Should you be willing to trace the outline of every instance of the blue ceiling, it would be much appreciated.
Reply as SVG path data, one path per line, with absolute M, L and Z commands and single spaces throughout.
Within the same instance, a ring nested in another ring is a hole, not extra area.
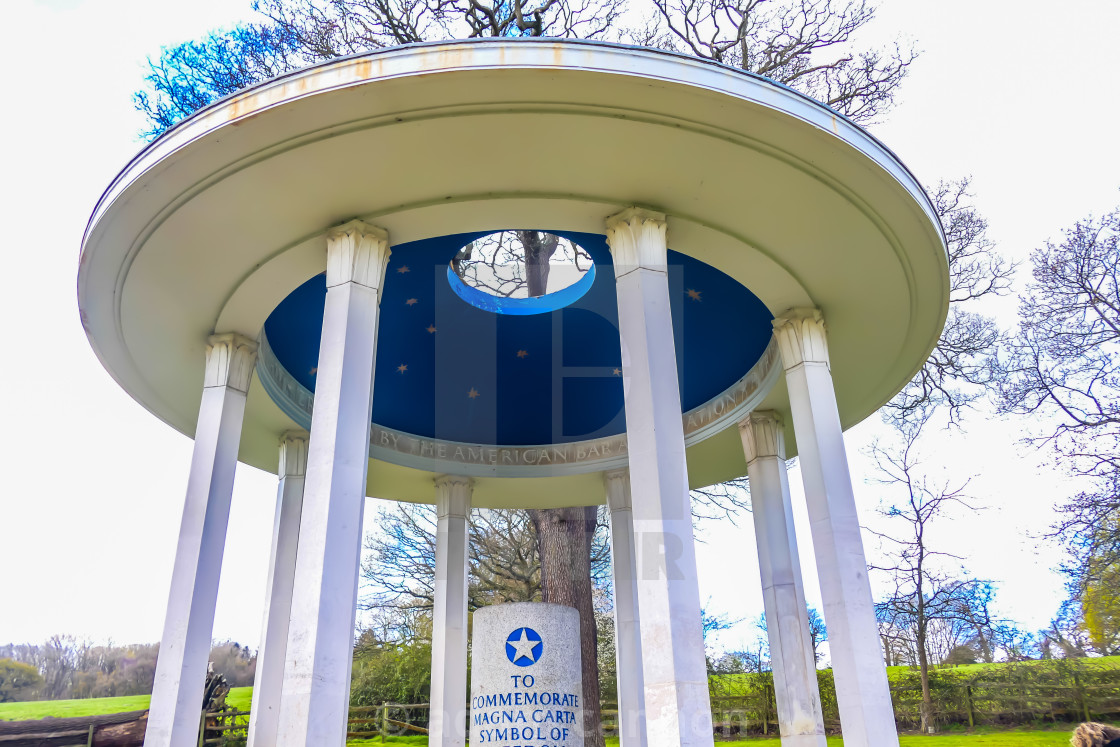
M 372 422 L 418 436 L 489 445 L 533 445 L 570 442 L 624 433 L 623 389 L 614 278 L 610 253 L 603 235 L 556 232 L 582 246 L 596 262 L 595 276 L 586 292 L 564 307 L 547 313 L 513 314 L 483 310 L 463 300 L 449 281 L 448 262 L 462 246 L 486 233 L 451 235 L 393 246 L 381 300 Z M 714 267 L 669 250 L 669 283 L 683 410 L 691 410 L 725 390 L 746 373 L 761 356 L 770 340 L 772 315 L 749 290 Z M 325 294 L 325 275 L 318 275 L 296 289 L 278 305 L 264 324 L 268 341 L 279 362 L 302 385 L 314 391 Z

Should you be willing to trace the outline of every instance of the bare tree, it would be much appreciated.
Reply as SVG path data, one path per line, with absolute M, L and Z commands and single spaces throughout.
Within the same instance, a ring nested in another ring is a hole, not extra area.
M 362 576 L 366 585 L 361 604 L 365 610 L 412 610 L 426 612 L 432 609 L 434 598 L 436 518 L 431 506 L 406 503 L 397 503 L 381 509 L 379 516 L 380 532 L 366 537 Z M 473 509 L 470 514 L 468 555 L 469 565 L 468 606 L 471 610 L 484 606 L 506 602 L 540 601 L 543 597 L 542 569 L 536 525 L 525 511 L 498 509 Z M 604 512 L 594 511 L 587 576 L 597 588 L 609 591 L 610 559 Z M 394 620 L 411 627 L 404 618 L 392 615 L 380 618 L 380 624 L 392 625 Z M 379 640 L 390 640 L 394 637 L 387 630 L 381 632 Z
M 242 88 L 315 63 L 395 45 L 462 38 L 493 37 L 562 37 L 600 39 L 613 32 L 624 6 L 624 0 L 254 0 L 253 7 L 263 20 L 223 32 L 213 32 L 200 40 L 165 49 L 156 60 L 150 60 L 145 89 L 135 93 L 134 104 L 148 119 L 147 137 L 155 137 L 191 113 Z
M 603 37 L 614 30 L 625 3 L 620 0 L 254 0 L 254 9 L 271 19 L 279 28 L 290 29 L 295 33 L 298 45 L 314 62 L 395 45 L 445 39 L 492 37 L 516 37 L 541 36 L 594 39 Z
M 451 261 L 452 270 L 468 285 L 498 297 L 538 297 L 546 293 L 552 265 L 563 265 L 581 278 L 590 268 L 594 262 L 583 248 L 571 241 L 550 233 L 524 230 L 494 232 L 471 242 L 461 249 Z
M 944 229 L 948 253 L 950 288 L 948 317 L 936 346 L 918 374 L 885 407 L 883 413 L 887 419 L 897 421 L 924 417 L 923 412 L 931 405 L 945 407 L 951 423 L 957 423 L 963 410 L 990 390 L 996 381 L 996 363 L 1001 333 L 993 319 L 972 309 L 976 301 L 1008 293 L 1015 266 L 999 255 L 987 234 L 988 224 L 972 204 L 969 178 L 940 182 L 930 196 Z
M 1061 243 L 1049 242 L 1031 254 L 1032 282 L 1020 299 L 1018 332 L 1009 342 L 1009 352 L 1000 381 L 1001 407 L 1007 412 L 1028 416 L 1048 425 L 1027 435 L 1027 441 L 1050 448 L 1055 460 L 1066 469 L 1091 481 L 1091 487 L 1061 503 L 1051 535 L 1064 541 L 1071 557 L 1064 569 L 1069 579 L 1070 605 L 1096 633 L 1076 648 L 1084 649 L 1095 641 L 1105 650 L 1113 650 L 1109 627 L 1101 610 L 1120 610 L 1120 596 L 1114 580 L 1120 576 L 1120 481 L 1120 267 L 1120 209 L 1101 217 L 1082 220 L 1066 231 Z M 1050 637 L 1065 650 L 1059 626 L 1054 625 Z
M 1031 255 L 1033 281 L 1020 298 L 1018 333 L 1011 339 L 1000 394 L 1006 411 L 1021 414 L 1056 414 L 1059 419 L 1052 429 L 1033 437 L 1038 442 L 1051 444 L 1068 467 L 1083 475 L 1110 475 L 1120 471 L 1120 268 L 1120 209 L 1098 219 L 1079 221 L 1058 245 L 1049 242 Z
M 898 43 L 887 49 L 857 49 L 853 43 L 854 35 L 874 18 L 875 6 L 865 0 L 654 0 L 658 16 L 633 36 L 639 43 L 683 51 L 771 78 L 815 98 L 859 123 L 875 120 L 893 104 L 894 96 L 916 55 L 912 48 Z
M 1074 658 L 1085 657 L 1090 644 L 1084 627 L 1081 613 L 1072 599 L 1067 599 L 1060 606 L 1057 614 L 1046 629 L 1039 631 L 1041 658 Z
M 471 603 L 475 608 L 504 602 L 537 601 L 542 598 L 542 575 L 536 527 L 524 511 L 504 510 L 477 510 L 472 513 L 472 540 L 468 549 L 474 583 Z M 600 575 L 605 559 L 601 551 L 604 542 L 600 539 L 598 545 L 600 552 L 594 555 Z
M 809 633 L 814 655 L 814 661 L 819 662 L 822 655 L 819 649 L 820 645 L 827 640 L 827 629 L 820 613 L 814 606 L 806 605 L 806 614 Z M 769 636 L 765 613 L 762 613 L 756 621 L 756 627 L 762 632 L 767 654 L 765 658 L 769 659 Z
M 809 631 L 814 654 L 814 661 L 819 662 L 821 658 L 820 645 L 828 640 L 826 624 L 819 611 L 814 607 L 810 605 L 806 607 L 809 624 Z
M 886 561 L 870 567 L 888 573 L 895 588 L 891 595 L 876 605 L 883 638 L 897 639 L 901 636 L 912 636 L 912 650 L 919 668 L 922 689 L 921 726 L 923 733 L 932 725 L 934 715 L 928 675 L 935 632 L 948 633 L 949 648 L 959 640 L 952 630 L 945 630 L 945 626 L 968 627 L 968 611 L 980 580 L 946 574 L 941 567 L 943 558 L 961 560 L 958 556 L 933 549 L 930 540 L 930 525 L 951 505 L 975 511 L 964 492 L 967 482 L 958 486 L 935 482 L 919 472 L 918 440 L 934 409 L 927 407 L 915 413 L 919 416 L 896 424 L 900 439 L 896 446 L 873 445 L 871 452 L 881 476 L 880 482 L 893 488 L 900 498 L 882 509 L 882 513 L 901 528 L 889 533 L 874 532 L 889 548 Z

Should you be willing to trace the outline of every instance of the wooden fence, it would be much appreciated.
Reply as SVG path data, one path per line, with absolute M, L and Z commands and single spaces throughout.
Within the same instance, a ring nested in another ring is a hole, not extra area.
M 1031 662 L 977 670 L 935 669 L 929 674 L 935 724 L 939 726 L 1003 725 L 1120 719 L 1120 668 L 1098 665 L 1087 659 Z M 130 747 L 141 743 L 147 712 L 76 719 L 45 719 L 38 721 L 0 723 L 0 747 L 82 747 L 108 745 Z M 710 678 L 713 721 L 717 734 L 728 737 L 740 734 L 777 734 L 777 714 L 771 673 L 747 675 L 721 675 Z M 350 708 L 348 738 L 380 738 L 383 743 L 387 736 L 427 734 L 430 703 L 386 704 Z M 198 747 L 239 747 L 246 743 L 249 712 L 227 708 L 201 715 Z M 891 690 L 897 724 L 902 728 L 915 728 L 920 722 L 921 687 L 917 671 L 893 672 Z M 830 731 L 839 731 L 839 717 L 831 670 L 817 671 L 825 726 Z M 617 735 L 618 714 L 615 703 L 603 703 L 603 725 L 606 736 Z
M 404 704 L 385 703 L 376 706 L 350 707 L 347 738 L 380 738 L 384 743 L 386 736 L 406 734 L 428 734 L 427 728 L 429 704 Z M 198 747 L 240 747 L 246 743 L 250 712 L 228 709 L 201 715 Z
M 1012 664 L 979 670 L 935 669 L 929 674 L 934 723 L 939 726 L 1004 725 L 1115 719 L 1120 716 L 1120 668 L 1095 665 L 1091 659 Z M 764 673 L 749 675 L 724 675 L 711 677 L 713 719 L 717 732 L 726 736 L 742 733 L 775 734 L 776 711 L 772 675 Z M 920 723 L 921 686 L 918 671 L 893 672 L 890 686 L 896 721 L 901 729 L 917 728 Z M 839 731 L 839 715 L 831 669 L 817 672 L 825 726 L 830 731 Z
M 1120 669 L 1063 663 L 1048 667 L 1029 665 L 982 671 L 972 674 L 941 670 L 931 671 L 930 686 L 935 723 L 945 725 L 990 725 L 1072 721 L 1111 720 L 1120 714 Z M 916 727 L 920 722 L 921 686 L 916 673 L 891 685 L 896 721 L 903 727 Z
M 239 710 L 229 708 L 211 712 L 203 712 L 201 716 L 198 743 L 198 747 L 235 747 L 246 744 L 248 728 L 250 712 L 246 710 Z

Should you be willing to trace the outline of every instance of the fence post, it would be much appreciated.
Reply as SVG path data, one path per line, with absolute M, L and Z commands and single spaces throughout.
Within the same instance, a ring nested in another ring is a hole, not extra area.
M 92 747 L 93 743 L 94 734 L 95 726 L 92 722 L 89 726 L 87 741 L 86 747 Z
M 1084 714 L 1086 723 L 1092 721 L 1084 689 L 1076 672 L 1073 673 L 1073 678 L 1081 708 Z
M 204 747 L 205 741 L 205 731 L 206 713 L 203 709 L 200 720 L 199 736 L 198 741 L 198 747 Z
M 384 743 L 388 726 L 388 704 L 384 701 L 382 705 L 381 722 L 381 742 Z
M 970 729 L 974 727 L 974 709 L 972 693 L 972 686 L 970 682 L 966 687 L 966 697 L 969 725 Z

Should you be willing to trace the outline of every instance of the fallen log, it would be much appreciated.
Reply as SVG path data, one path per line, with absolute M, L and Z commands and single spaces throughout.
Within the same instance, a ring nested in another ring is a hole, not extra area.
M 142 747 L 144 739 L 148 716 L 146 710 L 139 718 L 131 722 L 120 724 L 99 726 L 95 730 L 92 747 Z
M 147 721 L 147 710 L 82 717 L 59 718 L 49 717 L 36 720 L 0 722 L 0 747 L 68 747 L 77 746 L 86 747 L 89 743 L 89 729 L 93 727 L 93 747 L 142 747 Z

